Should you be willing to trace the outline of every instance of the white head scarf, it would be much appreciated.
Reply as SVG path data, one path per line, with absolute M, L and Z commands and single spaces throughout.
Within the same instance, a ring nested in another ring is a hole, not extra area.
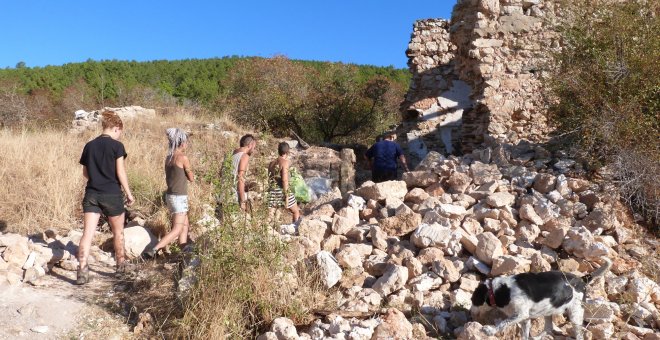
M 169 128 L 165 131 L 168 137 L 168 149 L 167 158 L 170 159 L 173 155 L 176 148 L 180 146 L 188 140 L 188 134 L 184 130 L 177 128 Z

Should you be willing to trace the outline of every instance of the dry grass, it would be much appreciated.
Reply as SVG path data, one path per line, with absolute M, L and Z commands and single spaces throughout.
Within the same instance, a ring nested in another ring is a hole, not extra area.
M 0 221 L 6 222 L 7 231 L 25 234 L 37 232 L 50 228 L 67 231 L 81 223 L 81 201 L 85 183 L 78 162 L 84 144 L 100 133 L 100 130 L 76 134 L 55 130 L 30 131 L 0 130 L 0 195 L 3 199 L 0 205 Z M 209 151 L 216 155 L 222 154 L 236 145 L 236 140 L 223 137 L 219 131 L 204 128 L 204 124 L 213 120 L 194 117 L 180 112 L 175 115 L 160 116 L 152 120 L 127 120 L 122 140 L 128 153 L 127 164 L 129 183 L 137 201 L 132 209 L 158 225 L 167 224 L 168 215 L 161 199 L 165 186 L 163 164 L 166 152 L 166 139 L 164 131 L 167 127 L 177 126 L 193 132 L 189 154 L 197 174 L 202 176 L 213 169 L 213 159 L 209 159 Z M 190 187 L 191 218 L 199 215 L 202 203 L 207 203 L 211 190 L 210 184 L 198 181 Z M 218 126 L 241 131 L 233 123 L 224 119 L 217 119 L 214 123 Z
M 325 294 L 313 272 L 302 267 L 292 268 L 285 261 L 286 248 L 269 230 L 264 209 L 258 207 L 252 222 L 240 223 L 234 218 L 227 219 L 222 226 L 199 242 L 208 246 L 201 250 L 202 264 L 198 275 L 199 281 L 183 310 L 176 312 L 172 274 L 155 275 L 140 281 L 150 283 L 139 290 L 140 299 L 129 299 L 137 309 L 136 313 L 147 312 L 152 314 L 158 336 L 181 338 L 250 338 L 264 330 L 275 317 L 286 316 L 301 324 L 311 322 L 311 310 L 324 303 Z M 84 144 L 99 134 L 100 130 L 76 134 L 54 130 L 26 131 L 0 130 L 0 189 L 4 201 L 0 206 L 0 219 L 7 222 L 7 231 L 25 234 L 39 232 L 49 228 L 64 231 L 81 225 L 81 200 L 85 185 L 78 160 Z M 169 215 L 161 200 L 165 187 L 163 164 L 166 152 L 165 128 L 176 126 L 193 133 L 188 152 L 198 181 L 189 187 L 192 234 L 205 204 L 214 203 L 222 160 L 228 152 L 237 146 L 239 136 L 245 132 L 230 121 L 222 118 L 210 119 L 169 110 L 167 114 L 148 120 L 126 120 L 122 140 L 128 153 L 127 168 L 130 185 L 136 200 L 130 211 L 144 217 L 148 226 L 159 235 L 169 230 Z M 260 188 L 264 186 L 265 164 L 277 149 L 264 137 L 250 167 Z M 216 129 L 207 129 L 207 123 L 215 123 Z M 234 210 L 224 216 L 241 216 Z
M 204 339 L 239 338 L 254 338 L 268 327 L 275 318 L 282 316 L 288 317 L 298 324 L 305 324 L 312 321 L 313 309 L 325 307 L 327 292 L 321 285 L 316 274 L 302 262 L 292 265 L 286 260 L 287 254 L 296 253 L 291 247 L 281 242 L 278 236 L 273 235 L 274 226 L 279 222 L 268 222 L 266 206 L 258 204 L 254 206 L 250 218 L 244 218 L 233 200 L 222 204 L 222 225 L 207 234 L 199 253 L 202 260 L 198 284 L 193 291 L 178 329 L 171 335 L 176 338 Z M 227 179 L 219 177 L 215 180 L 220 196 L 225 197 L 230 192 Z M 265 172 L 256 172 L 254 179 L 258 186 L 264 186 Z M 265 151 L 255 161 L 256 165 L 265 161 Z
M 198 339 L 241 339 L 254 338 L 268 328 L 274 319 L 283 316 L 290 318 L 295 324 L 307 324 L 313 321 L 313 309 L 325 309 L 328 292 L 323 288 L 314 272 L 302 264 L 295 268 L 289 266 L 284 263 L 281 256 L 285 249 L 269 234 L 253 225 L 248 227 L 251 231 L 238 226 L 235 236 L 219 235 L 207 251 L 202 251 L 203 260 L 200 272 L 200 281 L 187 305 L 183 318 L 177 322 L 179 327 L 170 334 L 175 338 Z
M 82 149 L 82 143 L 88 135 L 77 136 L 55 131 L 32 132 L 1 130 L 0 135 L 0 147 L 3 151 L 0 160 L 0 195 L 3 199 L 0 205 L 0 219 L 7 222 L 8 231 L 24 233 L 38 231 L 49 228 L 62 228 L 74 224 L 79 211 L 84 185 L 81 168 L 77 163 Z

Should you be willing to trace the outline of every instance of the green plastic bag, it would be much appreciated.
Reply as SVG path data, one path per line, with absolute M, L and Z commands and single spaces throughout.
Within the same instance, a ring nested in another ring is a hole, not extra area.
M 302 176 L 296 168 L 291 168 L 289 172 L 289 185 L 290 189 L 294 194 L 297 201 L 301 203 L 307 203 L 311 201 L 311 194 L 309 189 Z

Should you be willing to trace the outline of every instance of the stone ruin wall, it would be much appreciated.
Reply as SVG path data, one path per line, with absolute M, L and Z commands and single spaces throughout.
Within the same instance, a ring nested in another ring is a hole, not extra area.
M 552 53 L 560 48 L 560 39 L 554 28 L 557 21 L 558 10 L 555 2 L 548 0 L 459 0 L 454 8 L 451 20 L 429 19 L 415 22 L 407 52 L 408 62 L 413 78 L 402 108 L 404 119 L 401 130 L 413 163 L 432 150 L 447 153 L 469 152 L 484 142 L 496 141 L 514 144 L 524 139 L 533 142 L 543 141 L 550 130 L 546 119 L 542 85 Z

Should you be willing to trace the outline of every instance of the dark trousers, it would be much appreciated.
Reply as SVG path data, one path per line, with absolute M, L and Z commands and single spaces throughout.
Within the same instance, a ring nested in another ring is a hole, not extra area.
M 373 169 L 372 172 L 372 181 L 376 183 L 393 180 L 397 180 L 397 174 L 396 170 L 389 170 Z

